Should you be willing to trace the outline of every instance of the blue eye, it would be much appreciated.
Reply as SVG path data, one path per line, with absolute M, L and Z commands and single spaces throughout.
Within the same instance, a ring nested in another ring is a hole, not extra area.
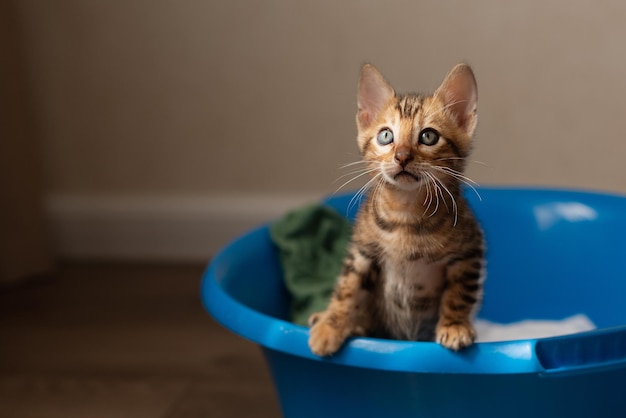
M 435 145 L 439 140 L 440 136 L 438 132 L 431 128 L 427 128 L 423 130 L 422 130 L 419 135 L 419 143 L 429 146 Z
M 393 142 L 394 138 L 393 132 L 389 129 L 388 128 L 384 128 L 378 133 L 377 140 L 380 145 L 387 145 Z

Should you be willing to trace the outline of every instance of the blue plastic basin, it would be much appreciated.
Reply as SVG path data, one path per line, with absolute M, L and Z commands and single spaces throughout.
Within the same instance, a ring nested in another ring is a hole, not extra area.
M 208 311 L 226 328 L 260 345 L 268 362 L 284 417 L 290 418 L 403 417 L 489 417 L 500 418 L 533 417 L 626 417 L 626 211 L 626 197 L 596 193 L 556 190 L 480 188 L 481 201 L 472 191 L 466 195 L 484 229 L 488 246 L 488 269 L 483 306 L 478 316 L 491 321 L 505 323 L 526 319 L 561 319 L 580 313 L 586 314 L 598 327 L 596 331 L 553 338 L 481 343 L 457 353 L 451 352 L 434 343 L 396 341 L 354 337 L 335 357 L 322 359 L 312 354 L 307 345 L 308 329 L 288 322 L 289 296 L 284 287 L 276 250 L 270 239 L 267 225 L 238 238 L 215 256 L 203 278 L 202 299 Z M 327 203 L 351 217 L 355 214 L 346 212 L 351 195 L 330 198 Z

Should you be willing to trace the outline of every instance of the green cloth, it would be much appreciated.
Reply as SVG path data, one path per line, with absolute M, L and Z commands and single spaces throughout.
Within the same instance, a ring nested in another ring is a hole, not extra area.
M 308 317 L 313 313 L 325 309 L 333 290 L 336 279 L 341 270 L 342 264 L 351 235 L 352 226 L 350 222 L 330 207 L 318 205 L 311 205 L 292 211 L 270 226 L 270 237 L 279 250 L 279 257 L 283 269 L 285 285 L 292 296 L 291 319 L 296 324 L 307 325 Z

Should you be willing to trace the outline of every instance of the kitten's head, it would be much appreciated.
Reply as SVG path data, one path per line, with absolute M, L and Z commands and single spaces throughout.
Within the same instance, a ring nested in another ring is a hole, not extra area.
M 426 184 L 457 185 L 471 148 L 471 138 L 476 126 L 477 86 L 471 67 L 461 63 L 450 71 L 439 88 L 431 95 L 397 94 L 376 68 L 368 63 L 361 70 L 358 88 L 358 110 L 357 114 L 358 144 L 364 160 L 375 174 L 380 174 L 386 183 L 407 191 L 415 190 Z

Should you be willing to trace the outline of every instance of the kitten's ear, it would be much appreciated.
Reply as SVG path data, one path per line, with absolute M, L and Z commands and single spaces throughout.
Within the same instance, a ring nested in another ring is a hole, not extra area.
M 357 122 L 360 128 L 366 128 L 370 126 L 378 114 L 391 99 L 396 96 L 393 89 L 378 70 L 372 64 L 365 64 L 361 69 L 358 87 L 357 105 L 358 104 Z
M 458 64 L 450 71 L 435 94 L 450 111 L 456 121 L 458 126 L 471 136 L 475 129 L 477 121 L 477 116 L 476 112 L 477 104 L 477 84 L 473 73 L 470 67 L 465 64 Z

